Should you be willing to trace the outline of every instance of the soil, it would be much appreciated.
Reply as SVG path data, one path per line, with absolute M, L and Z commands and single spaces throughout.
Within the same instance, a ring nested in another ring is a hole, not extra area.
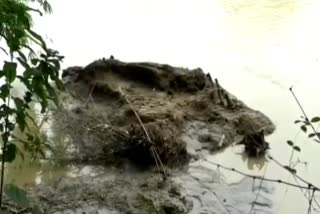
M 175 182 L 177 177 L 188 174 L 189 164 L 200 158 L 199 151 L 205 150 L 211 153 L 221 150 L 230 145 L 241 141 L 246 135 L 261 132 L 267 135 L 273 132 L 275 128 L 272 122 L 262 113 L 251 109 L 223 88 L 217 80 L 213 80 L 210 74 L 205 74 L 200 68 L 192 69 L 179 68 L 164 64 L 150 63 L 126 63 L 113 58 L 95 61 L 84 67 L 71 67 L 63 71 L 63 79 L 65 83 L 66 89 L 61 95 L 61 108 L 56 110 L 52 121 L 51 128 L 54 132 L 67 134 L 72 140 L 72 148 L 62 160 L 68 164 L 102 166 L 102 173 L 96 176 L 65 177 L 54 185 L 50 186 L 38 186 L 35 192 L 41 202 L 43 209 L 48 213 L 160 213 L 173 214 L 194 212 L 194 202 L 181 194 L 186 188 L 183 184 Z

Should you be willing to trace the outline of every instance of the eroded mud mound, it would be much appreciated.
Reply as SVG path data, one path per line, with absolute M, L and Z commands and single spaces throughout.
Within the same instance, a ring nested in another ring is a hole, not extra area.
M 76 148 L 76 158 L 86 161 L 100 161 L 113 164 L 123 157 L 140 164 L 147 165 L 154 164 L 156 154 L 164 164 L 171 166 L 187 162 L 192 152 L 187 151 L 187 144 L 209 144 L 212 151 L 218 150 L 238 140 L 246 134 L 262 131 L 266 134 L 271 133 L 274 127 L 270 120 L 260 112 L 252 110 L 220 86 L 218 80 L 212 80 L 211 75 L 205 73 L 199 68 L 191 70 L 162 64 L 150 63 L 127 63 L 112 59 L 104 59 L 93 62 L 85 67 L 71 67 L 63 71 L 63 77 L 67 90 L 64 111 L 57 114 L 58 129 L 69 132 Z

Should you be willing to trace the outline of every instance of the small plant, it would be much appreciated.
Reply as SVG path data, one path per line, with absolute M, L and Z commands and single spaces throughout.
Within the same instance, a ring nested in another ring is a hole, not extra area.
M 313 125 L 320 122 L 320 117 L 316 116 L 317 117 L 313 117 L 310 121 L 307 117 L 301 117 L 301 119 L 295 121 L 295 124 L 301 124 L 300 126 L 301 130 L 305 133 L 308 133 L 308 127 L 312 129 L 311 130 L 312 132 L 308 134 L 308 137 L 313 139 L 317 142 L 320 143 L 320 132 L 317 132 L 314 127 Z

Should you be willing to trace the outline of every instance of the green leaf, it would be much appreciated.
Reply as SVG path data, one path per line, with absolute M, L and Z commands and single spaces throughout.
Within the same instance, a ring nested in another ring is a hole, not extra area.
M 12 97 L 14 101 L 15 105 L 17 109 L 23 109 L 24 108 L 24 104 L 25 104 L 23 100 L 21 98 L 17 97 Z
M 44 86 L 42 82 L 37 79 L 34 79 L 34 92 L 40 99 L 41 109 L 41 113 L 43 113 L 45 112 L 48 105 L 48 99 L 47 92 L 44 88 Z
M 5 154 L 4 158 L 5 156 L 5 162 L 10 162 L 14 161 L 16 157 L 17 151 L 16 145 L 12 143 L 8 144 L 6 147 Z
M 28 57 L 32 59 L 32 58 L 36 57 L 36 54 L 32 48 L 25 44 L 24 44 L 21 46 L 29 50 L 29 52 Z
M 301 120 L 295 120 L 294 123 L 296 124 L 302 122 Z
M 16 76 L 16 71 L 17 65 L 16 63 L 6 62 L 5 60 L 5 63 L 3 67 L 3 70 L 5 73 L 6 78 L 9 83 L 11 83 L 15 80 Z
M 10 88 L 9 85 L 5 84 L 1 86 L 0 89 L 0 97 L 3 101 L 7 101 L 6 100 L 9 96 L 10 92 Z
M 9 36 L 8 34 L 7 44 L 10 49 L 10 51 L 11 53 L 19 50 L 20 49 L 21 41 L 20 43 L 20 38 L 15 37 L 14 35 L 10 34 Z
M 312 133 L 307 136 L 310 138 L 311 138 L 315 136 L 317 134 L 314 133 Z
M 18 51 L 18 53 L 20 57 L 15 58 L 17 59 L 17 60 L 24 68 L 29 69 L 30 67 L 28 63 L 28 61 L 26 57 L 23 53 L 24 52 Z
M 293 146 L 293 149 L 299 152 L 301 151 L 300 147 L 298 146 Z
M 40 59 L 35 58 L 33 59 L 31 59 L 31 63 L 35 66 L 36 66 L 39 60 Z
M 27 58 L 26 57 L 23 53 L 24 52 L 18 51 L 17 52 L 21 58 L 24 62 L 27 62 Z
M 318 132 L 316 133 L 312 133 L 308 135 L 309 138 L 316 137 L 314 136 L 320 137 L 320 133 Z
M 7 184 L 4 190 L 7 197 L 18 205 L 22 207 L 27 208 L 28 207 L 30 203 L 29 200 L 27 196 L 27 192 L 21 188 L 13 184 Z
M 301 130 L 306 133 L 307 132 L 307 128 L 304 124 L 302 127 L 301 125 Z
M 0 51 L 1 49 L 7 56 L 8 54 L 8 53 L 4 48 L 0 47 Z
M 24 99 L 24 100 L 26 103 L 30 103 L 32 100 L 32 93 L 27 91 L 25 94 Z
M 8 142 L 9 138 L 8 134 L 9 133 L 5 132 L 1 134 L 2 140 L 4 142 Z
M 27 69 L 30 68 L 30 67 L 27 62 L 22 59 L 21 57 L 18 57 L 16 58 L 19 63 L 25 68 Z
M 3 70 L 0 70 L 0 77 L 1 79 L 4 75 L 5 77 L 5 74 Z
M 294 169 L 288 166 L 284 166 L 284 168 L 290 172 L 290 173 L 295 174 L 298 172 Z
M 315 123 L 320 121 L 320 117 L 315 117 L 310 120 L 312 121 L 310 122 Z
M 46 12 L 51 13 L 52 13 L 52 8 L 50 4 L 49 4 L 47 0 L 44 0 L 43 3 L 43 8 Z
M 5 115 L 11 115 L 16 112 L 15 111 L 15 110 L 4 104 L 0 106 L 0 112 L 4 114 Z
M 55 83 L 58 89 L 60 90 L 64 90 L 64 86 L 63 82 L 59 79 L 57 78 L 55 81 Z
M 31 35 L 33 37 L 36 39 L 36 43 L 38 41 L 41 45 L 44 50 L 47 50 L 47 48 L 46 44 L 41 36 L 35 32 L 30 29 L 28 29 L 28 31 Z
M 288 140 L 287 143 L 289 146 L 293 146 L 295 144 L 290 140 Z
M 18 125 L 20 130 L 21 130 L 23 133 L 26 127 L 27 127 L 26 116 L 23 110 L 19 111 L 16 114 L 16 121 Z

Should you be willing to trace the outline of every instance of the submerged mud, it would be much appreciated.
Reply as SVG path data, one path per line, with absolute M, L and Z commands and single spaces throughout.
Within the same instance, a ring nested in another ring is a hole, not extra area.
M 100 174 L 61 178 L 55 185 L 49 186 L 40 185 L 35 190 L 43 209 L 48 213 L 165 213 L 171 214 L 186 213 L 246 213 L 252 194 L 248 192 L 247 185 L 243 183 L 229 186 L 221 181 L 221 177 L 216 173 L 189 165 L 202 158 L 203 152 L 213 153 L 242 140 L 247 135 L 259 132 L 265 134 L 271 134 L 275 127 L 270 120 L 260 112 L 251 109 L 223 88 L 216 79 L 212 79 L 210 74 L 206 74 L 199 68 L 192 70 L 154 63 L 127 63 L 112 59 L 102 59 L 94 62 L 85 67 L 72 67 L 64 70 L 63 77 L 67 90 L 61 94 L 62 107 L 56 110 L 50 128 L 56 133 L 62 133 L 70 138 L 72 142 L 66 150 L 69 151 L 62 157 L 51 157 L 68 164 L 83 166 L 89 165 L 103 167 Z M 267 198 L 257 206 L 267 211 L 271 206 Z M 219 192 L 228 202 L 223 206 L 216 196 Z M 213 180 L 201 180 L 207 177 Z

